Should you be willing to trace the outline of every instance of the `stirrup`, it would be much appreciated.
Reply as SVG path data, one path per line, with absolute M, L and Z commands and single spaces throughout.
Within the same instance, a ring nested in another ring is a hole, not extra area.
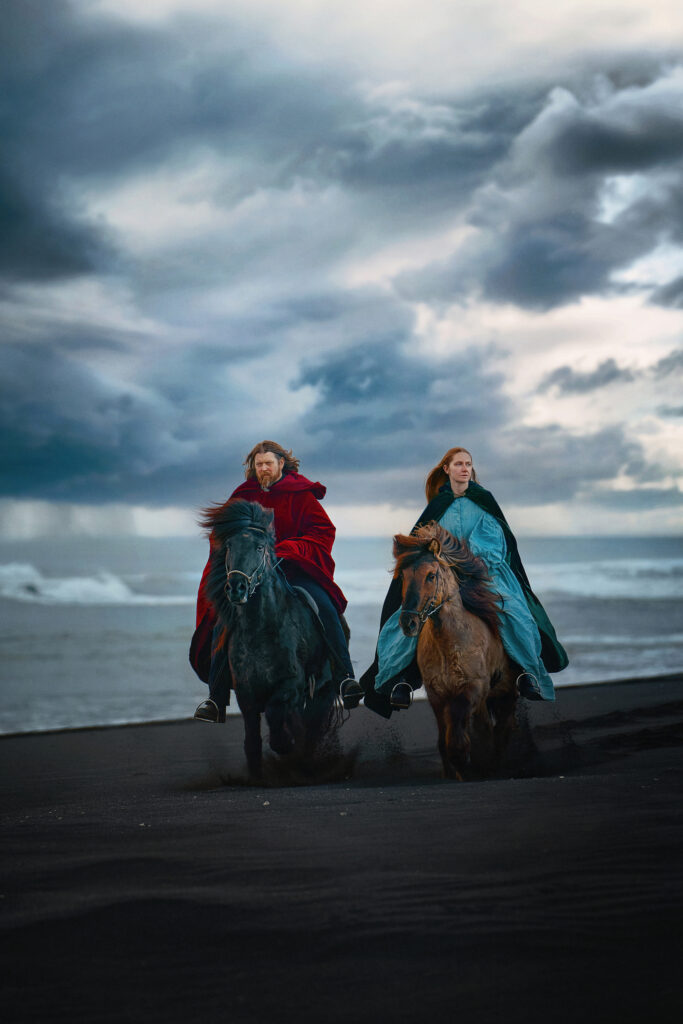
M 352 677 L 347 677 L 339 684 L 339 697 L 342 705 L 345 710 L 351 710 L 357 707 L 364 695 L 364 692 L 357 680 Z
M 414 692 L 408 681 L 402 680 L 395 684 L 391 692 L 390 699 L 391 707 L 397 710 L 408 709 L 411 705 L 413 701 Z M 409 697 L 404 696 L 406 688 L 409 692 Z
M 523 671 L 516 677 L 516 686 L 521 695 L 528 697 L 530 692 L 537 698 L 542 698 L 540 686 L 537 677 L 532 673 L 527 671 Z M 523 690 L 521 684 L 522 682 L 526 683 Z
M 225 722 L 226 718 L 226 713 L 225 708 L 221 709 L 213 699 L 209 698 L 199 704 L 193 715 L 193 719 L 213 724 L 220 724 Z

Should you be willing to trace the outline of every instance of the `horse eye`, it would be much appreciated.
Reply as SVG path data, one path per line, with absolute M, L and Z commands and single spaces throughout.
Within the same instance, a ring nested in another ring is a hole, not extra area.
M 429 574 L 428 572 L 426 579 L 428 582 L 432 582 L 436 579 L 436 575 L 434 572 L 430 572 Z

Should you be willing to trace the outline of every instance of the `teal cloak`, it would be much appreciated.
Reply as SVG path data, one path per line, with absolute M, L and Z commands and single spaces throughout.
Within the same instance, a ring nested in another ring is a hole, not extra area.
M 555 631 L 541 603 L 532 590 L 520 557 L 516 540 L 499 506 L 491 493 L 471 480 L 464 496 L 495 518 L 502 530 L 506 541 L 506 562 L 518 582 L 530 613 L 537 627 L 541 642 L 541 659 L 548 673 L 561 671 L 568 663 L 567 654 L 557 638 Z M 379 665 L 376 651 L 374 662 L 361 678 L 360 682 L 366 694 L 364 704 L 385 717 L 391 715 L 391 705 L 384 695 L 375 691 L 374 687 Z M 413 528 L 412 534 L 427 523 L 440 520 L 455 498 L 450 484 L 444 484 L 437 495 L 429 503 Z M 401 605 L 400 580 L 392 580 L 381 613 L 380 630 Z M 415 686 L 420 684 L 416 662 L 407 668 L 399 674 Z

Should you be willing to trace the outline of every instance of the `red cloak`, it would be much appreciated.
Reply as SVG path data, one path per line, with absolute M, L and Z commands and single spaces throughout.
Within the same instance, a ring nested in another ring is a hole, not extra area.
M 336 530 L 319 501 L 326 494 L 326 487 L 318 482 L 313 482 L 299 473 L 287 473 L 267 491 L 263 490 L 256 479 L 250 479 L 239 485 L 228 500 L 239 499 L 258 502 L 262 507 L 273 509 L 277 556 L 301 569 L 323 587 L 340 613 L 344 613 L 347 603 L 346 598 L 333 579 L 335 564 L 331 555 Z M 208 561 L 200 583 L 197 601 L 197 627 L 207 612 L 213 612 L 205 595 L 205 582 L 209 569 Z

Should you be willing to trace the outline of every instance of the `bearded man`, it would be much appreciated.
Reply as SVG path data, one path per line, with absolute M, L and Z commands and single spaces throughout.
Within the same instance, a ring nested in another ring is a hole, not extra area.
M 344 707 L 355 707 L 364 693 L 355 679 L 341 619 L 347 604 L 346 598 L 333 579 L 335 565 L 331 555 L 336 530 L 320 503 L 326 492 L 326 487 L 299 474 L 299 460 L 276 442 L 265 440 L 254 447 L 244 460 L 246 481 L 234 490 L 228 501 L 238 499 L 257 502 L 264 507 L 273 510 L 276 539 L 275 551 L 287 579 L 292 584 L 305 590 L 315 602 L 335 662 L 343 669 L 343 678 L 336 680 Z M 193 714 L 197 720 L 214 723 L 224 722 L 232 681 L 225 651 L 217 646 L 222 628 L 217 626 L 216 615 L 206 596 L 205 589 L 210 565 L 208 561 L 198 590 L 196 628 L 190 651 L 190 661 L 197 675 L 209 685 L 209 699 L 202 702 Z

